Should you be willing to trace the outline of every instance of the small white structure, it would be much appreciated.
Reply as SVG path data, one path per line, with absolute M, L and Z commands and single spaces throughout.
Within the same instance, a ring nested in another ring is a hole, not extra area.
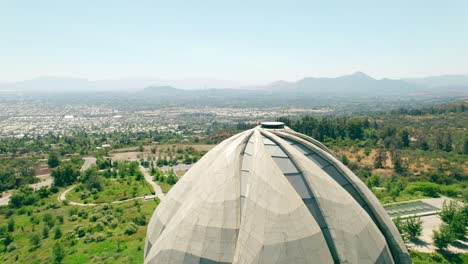
M 149 223 L 145 248 L 145 263 L 285 263 L 411 263 L 408 252 L 400 235 L 390 218 L 371 191 L 321 143 L 307 136 L 297 133 L 277 122 L 270 122 L 236 135 L 224 141 L 210 151 L 190 169 L 156 209 Z

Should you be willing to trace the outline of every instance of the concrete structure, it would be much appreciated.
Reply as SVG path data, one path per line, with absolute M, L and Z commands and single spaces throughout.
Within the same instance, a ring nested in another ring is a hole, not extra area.
M 210 151 L 194 165 L 168 194 L 155 211 L 149 223 L 145 248 L 145 263 L 338 263 L 412 263 L 402 239 L 390 218 L 371 191 L 321 143 L 309 137 L 295 132 L 281 124 L 269 123 L 236 135 L 224 141 Z

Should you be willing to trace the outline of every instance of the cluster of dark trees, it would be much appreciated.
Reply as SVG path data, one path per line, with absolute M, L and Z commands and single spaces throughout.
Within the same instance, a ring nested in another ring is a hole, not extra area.
M 96 162 L 96 166 L 89 169 L 85 173 L 90 173 L 98 175 L 98 174 L 103 176 L 107 178 L 115 178 L 119 177 L 123 178 L 128 176 L 135 177 L 137 181 L 143 179 L 143 173 L 138 169 L 139 165 L 138 161 L 113 161 L 110 159 L 97 158 Z M 99 169 L 102 172 L 98 172 Z
M 399 108 L 398 110 L 390 111 L 391 114 L 410 115 L 418 116 L 419 115 L 434 115 L 450 113 L 462 113 L 468 111 L 468 103 L 463 101 L 464 102 L 458 102 L 434 106 L 418 109 Z
M 441 128 L 436 130 L 427 131 L 413 127 L 409 128 L 401 125 L 387 124 L 384 119 L 379 118 L 357 117 L 331 117 L 317 118 L 309 116 L 305 116 L 298 119 L 291 119 L 287 117 L 278 118 L 278 121 L 283 122 L 294 130 L 301 133 L 311 136 L 320 141 L 330 141 L 343 140 L 347 139 L 364 141 L 374 147 L 384 147 L 388 149 L 395 149 L 416 148 L 424 150 L 443 150 L 449 152 L 455 150 L 468 155 L 468 137 L 456 145 L 453 140 L 451 132 Z
M 0 160 L 0 193 L 6 190 L 12 189 L 16 189 L 23 185 L 35 183 L 36 182 L 35 173 L 36 164 L 34 160 L 29 158 L 22 159 L 8 159 Z
M 51 175 L 54 179 L 54 185 L 59 187 L 71 185 L 72 184 L 77 180 L 80 175 L 80 171 L 79 167 L 81 163 L 82 162 L 78 161 L 76 162 L 64 162 L 64 163 L 60 165 L 52 171 Z
M 36 202 L 43 198 L 49 197 L 50 194 L 58 192 L 58 188 L 54 186 L 50 188 L 48 187 L 43 187 L 35 191 L 31 188 L 27 186 L 23 186 L 10 197 L 9 206 L 10 207 L 15 208 L 19 208 L 23 206 L 32 205 L 36 204 Z
M 167 172 L 167 175 L 161 170 L 159 168 L 151 167 L 151 168 L 150 172 L 153 177 L 153 180 L 156 181 L 161 182 L 165 182 L 171 185 L 173 185 L 177 183 L 178 179 L 175 175 L 173 171 L 171 170 Z

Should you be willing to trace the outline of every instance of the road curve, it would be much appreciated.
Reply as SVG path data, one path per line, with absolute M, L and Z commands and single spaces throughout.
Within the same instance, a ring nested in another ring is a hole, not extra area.
M 82 206 L 92 206 L 108 204 L 115 204 L 122 203 L 134 200 L 141 199 L 146 200 L 150 200 L 158 196 L 156 195 L 145 195 L 147 196 L 142 196 L 121 200 L 114 201 L 107 203 L 97 203 L 99 204 L 91 203 L 82 203 L 70 201 L 68 203 L 69 205 Z M 66 200 L 66 194 L 77 186 L 78 185 L 73 185 L 58 195 L 58 200 L 62 202 Z

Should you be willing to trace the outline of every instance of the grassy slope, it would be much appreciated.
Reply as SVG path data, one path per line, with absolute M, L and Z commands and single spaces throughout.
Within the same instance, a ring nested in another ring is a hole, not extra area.
M 23 214 L 18 214 L 19 209 L 11 216 L 15 221 L 14 241 L 10 247 L 14 245 L 16 249 L 10 252 L 4 252 L 4 246 L 0 244 L 0 261 L 6 263 L 10 262 L 21 263 L 52 263 L 52 247 L 57 241 L 65 246 L 65 257 L 62 263 L 87 263 L 97 261 L 104 263 L 142 263 L 143 259 L 144 240 L 146 232 L 146 225 L 140 226 L 135 234 L 129 235 L 124 234 L 124 231 L 135 216 L 143 214 L 148 222 L 156 206 L 154 201 L 137 202 L 133 201 L 110 206 L 109 210 L 104 210 L 103 206 L 89 207 L 77 207 L 79 212 L 88 213 L 87 217 L 80 217 L 74 216 L 78 219 L 71 222 L 70 211 L 72 206 L 60 204 L 54 195 L 42 200 L 40 206 L 26 206 Z M 64 223 L 60 225 L 63 236 L 57 240 L 53 239 L 54 233 L 51 228 L 48 238 L 42 238 L 42 231 L 44 224 L 42 219 L 45 213 L 51 213 L 54 218 L 59 215 L 64 216 Z M 85 243 L 85 237 L 78 238 L 75 232 L 77 226 L 82 226 L 90 236 L 101 234 L 105 237 L 105 241 Z M 39 247 L 33 248 L 30 243 L 29 239 L 33 233 L 39 234 L 42 240 Z M 112 216 L 111 224 L 106 224 L 101 231 L 96 227 L 97 223 L 104 220 L 108 215 Z M 2 226 L 7 220 L 3 212 L 0 216 L 0 222 Z M 40 223 L 33 228 L 32 218 L 38 218 Z M 96 222 L 90 221 L 93 214 L 99 217 Z M 118 240 L 121 241 L 121 251 L 118 250 Z M 50 208 L 51 204 L 60 206 L 55 209 Z M 27 216 L 27 211 L 31 211 L 31 216 Z
M 134 177 L 129 176 L 124 179 L 107 179 L 102 177 L 103 183 L 103 187 L 101 191 L 84 199 L 80 197 L 83 192 L 84 186 L 81 191 L 78 186 L 67 194 L 67 200 L 72 201 L 83 203 L 102 203 L 123 200 L 146 195 L 151 195 L 151 187 L 144 180 L 136 181 Z

